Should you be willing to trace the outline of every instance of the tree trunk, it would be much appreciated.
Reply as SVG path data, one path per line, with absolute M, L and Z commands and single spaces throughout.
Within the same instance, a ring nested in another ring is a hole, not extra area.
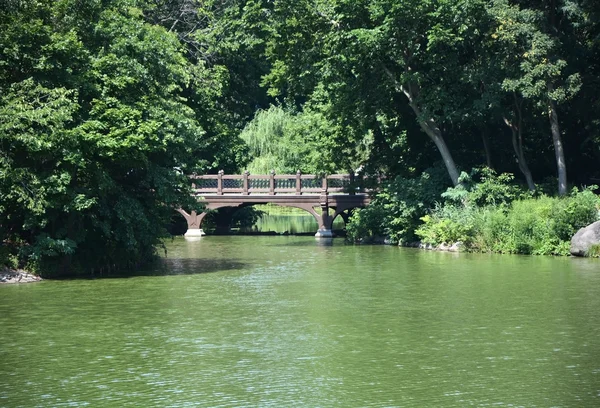
M 450 177 L 454 186 L 459 185 L 459 173 L 450 151 L 446 144 L 441 132 L 433 119 L 424 120 L 420 119 L 418 121 L 423 131 L 432 139 L 441 155 Z M 419 118 L 420 114 L 420 110 L 411 103 L 411 106 Z
M 506 118 L 503 119 L 507 125 L 511 130 L 512 134 L 512 143 L 514 151 L 516 156 L 516 160 L 520 170 L 524 176 L 527 184 L 530 191 L 534 191 L 536 187 L 534 182 L 523 151 L 522 134 L 521 124 L 518 126 L 515 125 Z
M 488 130 L 487 127 L 485 127 L 481 129 L 481 136 L 483 144 L 485 154 L 486 158 L 486 164 L 488 168 L 493 169 L 493 165 L 491 157 L 491 152 L 488 134 Z
M 402 92 L 407 98 L 411 107 L 416 115 L 418 123 L 423 131 L 432 139 L 441 155 L 450 177 L 454 186 L 459 185 L 459 172 L 453 159 L 450 151 L 447 146 L 440 130 L 433 118 L 425 118 L 415 100 L 415 98 L 418 94 L 418 85 L 409 83 L 406 87 L 398 81 L 391 70 L 384 65 L 383 69 L 386 74 L 392 81 L 397 91 Z
M 523 127 L 522 120 L 523 117 L 522 112 L 522 107 L 523 99 L 520 100 L 514 92 L 513 95 L 513 112 L 519 123 L 515 124 L 506 117 L 504 119 L 505 124 L 511 129 L 512 135 L 512 143 L 516 156 L 516 160 L 520 170 L 524 176 L 527 184 L 530 191 L 534 191 L 536 187 L 525 157 L 523 149 L 523 142 L 522 131 Z
M 558 117 L 555 104 L 550 98 L 549 100 L 549 117 L 551 126 L 551 130 L 555 151 L 558 175 L 558 192 L 561 197 L 567 194 L 567 172 L 564 151 L 560 131 Z

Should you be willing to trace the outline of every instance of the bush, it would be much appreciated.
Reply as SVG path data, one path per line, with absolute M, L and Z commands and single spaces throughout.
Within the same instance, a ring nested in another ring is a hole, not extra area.
M 486 167 L 473 169 L 470 174 L 463 172 L 459 178 L 460 185 L 449 188 L 441 195 L 444 199 L 457 205 L 468 205 L 480 207 L 489 206 L 505 206 L 518 199 L 531 197 L 531 193 L 522 186 L 514 184 L 514 175 L 507 173 L 502 173 L 498 175 L 495 171 Z
M 399 177 L 385 185 L 381 189 L 375 196 L 368 207 L 354 213 L 347 225 L 347 239 L 354 242 L 367 242 L 377 237 L 387 237 L 393 242 L 407 242 L 415 239 L 414 230 L 421 224 L 420 220 L 435 203 L 441 193 L 448 185 L 448 178 L 444 168 L 440 165 L 424 171 L 419 177 L 410 179 Z
M 591 224 L 599 218 L 600 198 L 591 191 L 595 186 L 581 191 L 574 189 L 568 197 L 561 198 L 542 196 L 535 198 L 524 198 L 514 201 L 509 205 L 505 200 L 499 204 L 490 204 L 480 207 L 472 205 L 468 199 L 470 192 L 464 195 L 465 200 L 463 205 L 448 203 L 433 210 L 431 214 L 421 219 L 425 222 L 416 232 L 423 241 L 433 245 L 448 244 L 461 240 L 469 251 L 545 255 L 568 255 L 570 239 L 579 228 Z
M 590 247 L 586 255 L 586 256 L 591 257 L 600 257 L 600 244 L 595 244 Z
M 468 251 L 545 255 L 568 255 L 571 238 L 578 229 L 588 225 L 599 219 L 600 198 L 593 192 L 595 185 L 580 191 L 574 188 L 569 196 L 561 198 L 552 197 L 542 194 L 536 197 L 522 186 L 513 184 L 513 176 L 507 173 L 498 175 L 492 170 L 486 168 L 473 170 L 470 174 L 462 173 L 459 186 L 449 188 L 441 195 L 446 177 L 443 168 L 430 169 L 417 178 L 410 179 L 398 178 L 384 187 L 375 197 L 370 206 L 356 213 L 347 226 L 348 238 L 353 241 L 368 241 L 378 236 L 389 237 L 392 242 L 406 242 L 418 238 L 433 246 L 462 242 Z M 446 201 L 441 204 L 436 202 L 440 196 Z
M 418 236 L 420 236 L 423 242 L 434 245 L 445 244 L 451 244 L 457 242 L 465 243 L 471 240 L 472 234 L 472 224 L 463 224 L 450 218 L 434 218 L 429 215 L 427 215 L 421 218 L 424 223 L 420 228 L 415 231 Z
M 597 188 L 597 186 L 591 186 L 579 192 L 575 187 L 572 191 L 569 197 L 557 201 L 553 209 L 553 216 L 555 221 L 554 228 L 554 232 L 563 240 L 570 240 L 573 235 L 581 228 L 586 226 L 596 221 L 599 217 L 599 213 L 600 199 L 592 190 Z

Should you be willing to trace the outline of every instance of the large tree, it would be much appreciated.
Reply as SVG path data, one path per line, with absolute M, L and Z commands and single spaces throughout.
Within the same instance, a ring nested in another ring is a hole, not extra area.
M 432 142 L 442 158 L 452 182 L 458 184 L 459 170 L 444 135 L 470 106 L 469 98 L 474 91 L 470 83 L 464 80 L 464 64 L 476 56 L 476 46 L 483 36 L 486 19 L 484 2 L 451 0 L 443 1 L 400 1 L 384 0 L 370 1 L 324 0 L 316 2 L 301 1 L 293 4 L 283 1 L 276 2 L 275 10 L 277 35 L 270 50 L 274 68 L 268 78 L 273 87 L 283 93 L 314 95 L 315 91 L 326 94 L 334 105 L 330 112 L 357 128 L 359 118 L 363 128 L 372 128 L 374 123 L 388 122 L 392 118 L 415 121 Z M 402 105 L 409 107 L 411 115 Z
M 150 258 L 163 236 L 174 207 L 190 202 L 188 183 L 184 174 L 203 169 L 200 164 L 210 162 L 214 142 L 206 137 L 189 97 L 202 95 L 202 89 L 195 88 L 192 73 L 203 73 L 200 67 L 192 67 L 179 38 L 161 26 L 146 22 L 141 2 L 130 1 L 86 2 L 64 0 L 56 2 L 15 2 L 0 11 L 0 37 L 3 64 L 0 70 L 0 143 L 1 159 L 0 205 L 3 216 L 0 222 L 3 245 L 18 248 L 23 260 L 64 272 L 108 268 L 126 268 Z
M 495 0 L 490 12 L 497 21 L 494 37 L 504 45 L 502 57 L 504 63 L 506 76 L 503 82 L 504 89 L 515 95 L 516 107 L 520 107 L 519 99 L 523 98 L 532 102 L 547 115 L 555 153 L 558 181 L 558 193 L 564 196 L 567 192 L 567 171 L 565 149 L 559 119 L 559 105 L 565 103 L 577 93 L 581 86 L 581 78 L 575 67 L 569 64 L 569 54 L 577 50 L 566 48 L 564 37 L 569 35 L 565 31 L 571 32 L 581 14 L 577 2 L 573 1 L 528 2 L 521 4 L 507 0 Z M 516 125 L 512 123 L 513 130 Z

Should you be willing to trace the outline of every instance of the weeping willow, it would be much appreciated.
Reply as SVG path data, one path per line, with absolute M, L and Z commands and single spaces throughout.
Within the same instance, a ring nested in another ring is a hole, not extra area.
M 301 155 L 303 150 L 300 145 L 303 142 L 296 137 L 295 128 L 296 116 L 278 106 L 272 106 L 268 109 L 258 111 L 252 121 L 245 127 L 240 136 L 248 146 L 251 161 L 247 169 L 254 174 L 266 174 L 272 170 L 279 174 L 286 173 L 290 174 L 303 169 Z

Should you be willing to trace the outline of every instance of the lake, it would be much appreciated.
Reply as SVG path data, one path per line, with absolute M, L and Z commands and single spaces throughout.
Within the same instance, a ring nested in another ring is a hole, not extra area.
M 167 254 L 157 266 L 134 277 L 87 280 L 47 281 L 35 284 L 0 286 L 0 407 L 469 407 L 599 407 L 600 399 L 600 261 L 587 259 L 443 253 L 388 246 L 352 246 L 339 239 L 320 241 L 310 237 L 278 236 L 207 236 L 193 242 L 179 238 L 167 243 Z

